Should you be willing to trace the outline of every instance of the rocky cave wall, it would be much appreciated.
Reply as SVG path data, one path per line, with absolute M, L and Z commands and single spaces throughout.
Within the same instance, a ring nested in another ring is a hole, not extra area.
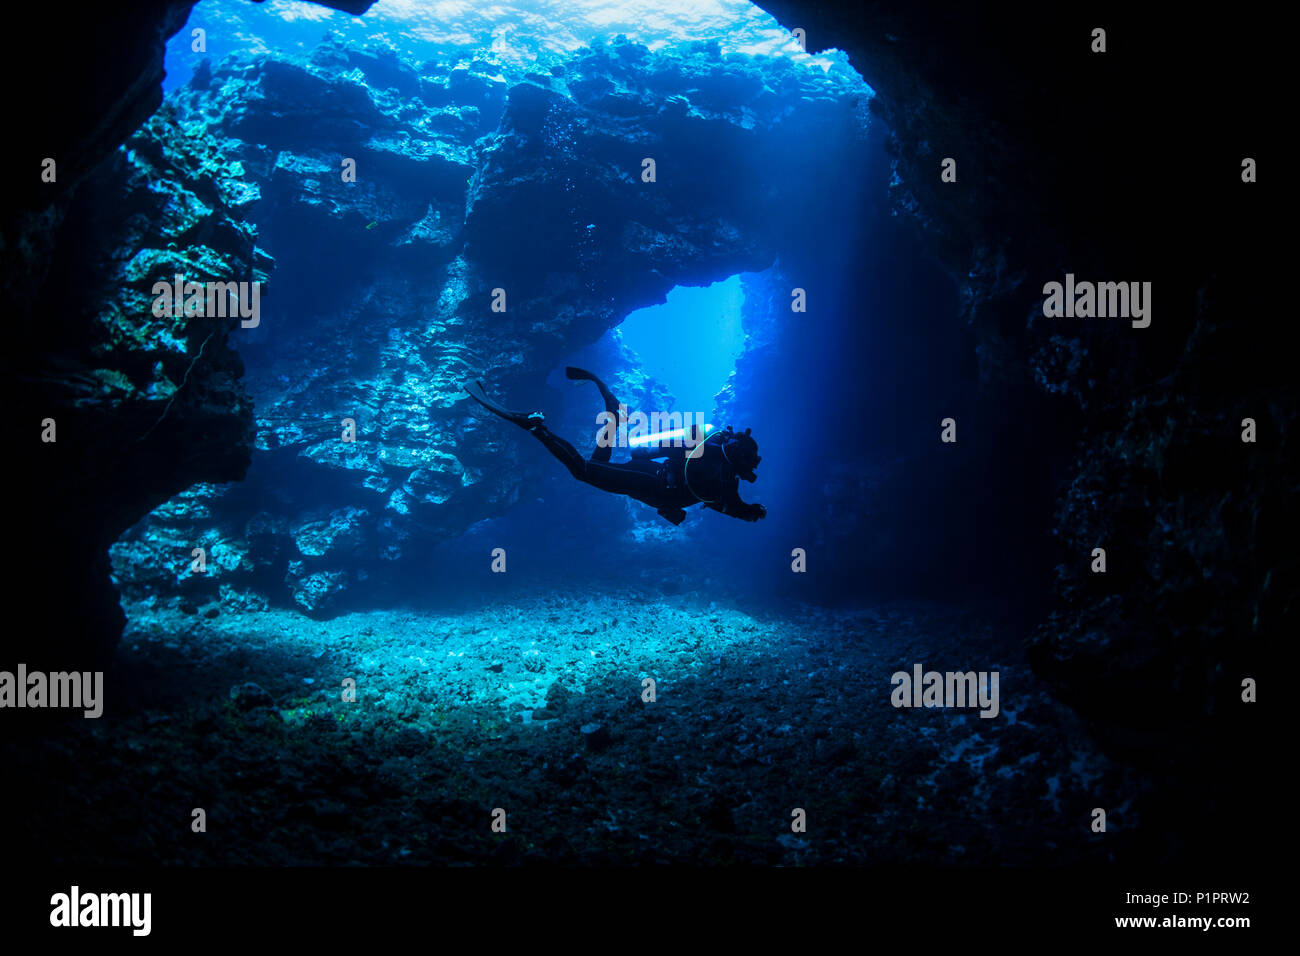
M 11 605 L 33 608 L 43 623 L 10 649 L 32 667 L 86 666 L 108 660 L 124 621 L 110 576 L 107 546 L 133 521 L 198 480 L 235 481 L 247 463 L 251 438 L 248 399 L 238 379 L 238 359 L 224 347 L 225 330 L 195 338 L 188 327 L 140 329 L 138 347 L 105 332 L 103 321 L 129 289 L 106 289 L 121 264 L 94 260 L 80 240 L 81 228 L 65 222 L 87 180 L 160 107 L 165 41 L 185 24 L 194 0 L 143 0 L 129 14 L 110 8 L 28 10 L 23 32 L 33 52 L 45 41 L 77 54 L 44 60 L 36 81 L 31 74 L 35 62 L 16 51 L 2 66 L 6 87 L 16 92 L 7 118 L 16 144 L 0 156 L 6 187 L 0 201 L 0 292 L 14 337 L 1 359 L 7 409 L 32 426 L 22 468 L 7 475 L 11 501 L 23 503 L 15 514 L 14 535 L 23 542 L 24 557 L 5 582 Z M 237 237 L 239 223 L 231 219 L 226 236 L 157 236 L 183 253 L 206 245 L 206 267 L 248 273 L 247 246 Z M 230 210 L 210 188 L 200 188 L 199 233 L 221 226 Z M 323 5 L 358 14 L 369 8 L 371 0 L 324 0 Z M 168 144 L 169 157 L 157 157 L 169 177 L 178 178 L 166 165 L 186 152 L 182 144 Z M 118 236 L 141 235 L 140 225 L 117 222 Z M 53 420 L 58 441 L 50 441 L 47 420 Z M 183 395 L 172 401 L 179 382 L 188 383 Z
M 1027 424 L 1018 440 L 1023 460 L 1056 458 L 1052 609 L 1030 642 L 1035 669 L 1115 744 L 1145 750 L 1167 748 L 1175 727 L 1210 750 L 1243 748 L 1262 737 L 1253 708 L 1240 706 L 1241 681 L 1262 667 L 1269 637 L 1281 634 L 1297 587 L 1297 562 L 1283 547 L 1281 529 L 1293 524 L 1296 390 L 1270 291 L 1277 260 L 1260 225 L 1270 218 L 1265 190 L 1241 182 L 1242 158 L 1267 151 L 1269 126 L 1262 100 L 1243 101 L 1238 90 L 1274 88 L 1274 33 L 1261 21 L 1233 21 L 1206 47 L 1199 22 L 1123 5 L 1007 5 L 759 0 L 784 25 L 806 29 L 809 49 L 842 48 L 876 92 L 871 108 L 891 133 L 895 176 L 891 201 L 959 278 L 986 401 L 1019 401 Z M 1100 322 L 1050 322 L 1042 316 L 1042 285 L 1069 272 L 1090 280 L 1151 280 L 1158 303 L 1152 327 L 1141 331 Z M 960 186 L 941 182 L 938 165 L 944 156 L 958 159 Z M 1091 553 L 1104 546 L 1111 562 L 1105 575 L 1091 572 Z M 1240 440 L 1247 417 L 1269 438 L 1252 445 Z M 1108 53 L 1092 53 L 1092 29 L 1108 29 Z M 1197 756 L 1178 752 L 1180 767 Z

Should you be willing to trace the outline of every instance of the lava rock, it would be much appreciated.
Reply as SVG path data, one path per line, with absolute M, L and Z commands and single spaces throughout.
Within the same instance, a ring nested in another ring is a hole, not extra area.
M 241 711 L 248 711 L 260 707 L 271 707 L 274 702 L 270 693 L 256 683 L 249 682 L 233 687 L 230 692 L 230 698 Z
M 601 722 L 591 722 L 581 726 L 580 730 L 586 747 L 594 752 L 602 751 L 609 747 L 613 740 L 612 736 L 607 726 Z

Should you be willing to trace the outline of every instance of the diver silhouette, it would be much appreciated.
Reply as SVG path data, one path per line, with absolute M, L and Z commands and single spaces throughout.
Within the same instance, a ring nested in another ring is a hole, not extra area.
M 512 411 L 487 398 L 481 382 L 465 384 L 467 394 L 494 414 L 521 427 L 538 439 L 578 480 L 605 491 L 629 496 L 656 509 L 658 514 L 674 525 L 683 523 L 686 508 L 698 504 L 744 521 L 755 521 L 767 515 L 763 505 L 741 501 L 738 491 L 738 480 L 756 481 L 754 470 L 761 460 L 749 428 L 740 434 L 729 427 L 693 441 L 693 446 L 663 444 L 631 448 L 632 462 L 611 463 L 612 445 L 599 442 L 590 458 L 584 458 L 571 443 L 549 431 L 540 412 L 527 413 Z M 596 385 L 615 424 L 619 422 L 619 401 L 597 376 L 580 368 L 566 367 L 566 377 L 576 381 L 590 381 Z

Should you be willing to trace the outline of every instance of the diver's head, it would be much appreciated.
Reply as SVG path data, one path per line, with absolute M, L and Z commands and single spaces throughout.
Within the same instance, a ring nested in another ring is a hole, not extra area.
M 756 440 L 752 437 L 750 428 L 746 428 L 743 433 L 733 432 L 730 426 L 723 435 L 722 450 L 725 458 L 740 478 L 752 483 L 757 479 L 754 470 L 761 461 Z

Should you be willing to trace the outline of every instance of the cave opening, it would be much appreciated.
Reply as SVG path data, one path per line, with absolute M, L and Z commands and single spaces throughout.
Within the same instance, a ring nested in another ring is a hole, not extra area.
M 745 345 L 745 334 L 742 321 L 744 298 L 741 276 L 735 275 L 704 287 L 677 286 L 668 292 L 665 303 L 633 311 L 610 335 L 618 335 L 623 344 L 635 355 L 644 371 L 662 384 L 675 403 L 675 410 L 714 417 L 717 396 L 727 384 Z
M 546 384 L 562 391 L 566 385 L 564 366 L 590 364 L 596 372 L 626 365 L 638 378 L 650 384 L 650 394 L 658 399 L 654 406 L 638 409 L 646 413 L 678 413 L 693 420 L 714 422 L 735 381 L 737 363 L 751 341 L 745 324 L 767 324 L 773 317 L 757 315 L 761 304 L 751 301 L 746 312 L 745 283 L 761 278 L 761 273 L 736 274 L 702 286 L 680 285 L 669 290 L 663 302 L 635 309 L 595 342 L 569 355 L 550 373 Z M 639 410 L 629 404 L 629 413 Z

